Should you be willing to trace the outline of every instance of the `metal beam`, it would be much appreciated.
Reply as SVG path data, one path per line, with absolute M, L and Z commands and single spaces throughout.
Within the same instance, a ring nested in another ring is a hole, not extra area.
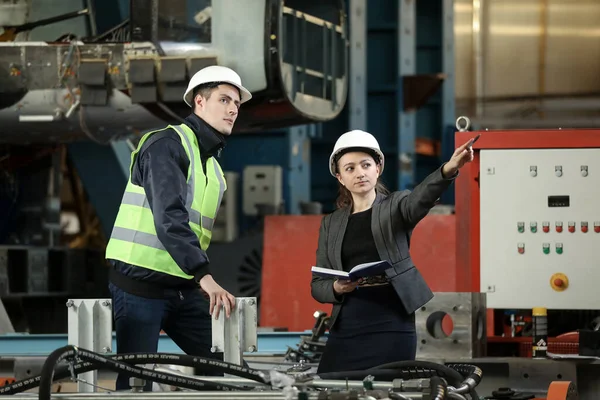
M 454 18 L 454 0 L 443 0 L 442 9 L 442 62 L 443 72 L 446 76 L 442 87 L 442 121 L 441 144 L 441 156 L 443 162 L 449 159 L 453 154 L 455 147 L 455 142 L 454 138 L 456 114 L 455 89 L 455 73 Z M 451 205 L 455 204 L 455 196 L 454 187 L 444 193 L 441 198 L 442 203 Z
M 69 344 L 67 334 L 36 334 L 9 333 L 0 336 L 0 357 L 21 356 L 46 356 L 54 350 Z M 300 340 L 301 335 L 311 335 L 310 331 L 304 332 L 258 332 L 258 350 L 248 355 L 259 355 L 280 354 L 285 353 L 287 346 L 296 347 Z M 158 351 L 165 353 L 183 353 L 181 349 L 166 335 L 162 334 L 159 339 Z M 117 349 L 116 344 L 116 335 L 113 333 L 111 349 Z
M 310 165 L 310 137 L 314 137 L 313 133 L 316 129 L 316 125 L 302 125 L 289 128 L 287 132 L 288 160 L 288 164 L 286 170 L 288 174 L 287 185 L 288 183 L 288 198 L 289 204 L 287 207 L 289 214 L 301 214 L 300 202 L 311 202 Z
M 349 20 L 350 52 L 350 63 L 349 68 L 350 76 L 349 83 L 350 87 L 349 106 L 349 126 L 350 130 L 355 129 L 367 130 L 367 26 L 367 4 L 366 0 L 350 0 Z
M 398 8 L 398 27 L 397 31 L 398 39 L 398 73 L 397 96 L 398 127 L 397 132 L 398 175 L 397 190 L 413 189 L 415 178 L 415 165 L 416 115 L 414 111 L 404 111 L 404 76 L 415 75 L 416 69 L 416 0 L 400 0 Z

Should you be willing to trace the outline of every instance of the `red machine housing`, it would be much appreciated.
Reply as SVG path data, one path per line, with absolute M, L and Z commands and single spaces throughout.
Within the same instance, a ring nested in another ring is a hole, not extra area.
M 588 129 L 555 129 L 553 130 L 504 130 L 469 132 L 457 132 L 455 136 L 455 146 L 460 146 L 481 132 L 479 140 L 473 145 L 474 153 L 474 161 L 463 168 L 455 183 L 456 243 L 456 272 L 455 291 L 460 292 L 480 292 L 480 194 L 479 187 L 480 165 L 480 151 L 486 149 L 549 149 L 600 148 L 600 130 Z M 519 355 L 527 357 L 531 356 L 530 338 L 525 337 L 505 337 L 495 336 L 495 314 L 493 309 L 488 309 L 487 320 L 488 347 L 496 343 L 514 343 L 519 345 Z M 549 351 L 556 353 L 578 353 L 578 336 L 566 334 L 556 338 L 549 338 Z
M 557 130 L 526 130 L 466 132 L 457 132 L 455 136 L 455 143 L 457 147 L 465 143 L 470 139 L 481 133 L 480 139 L 473 145 L 474 153 L 474 161 L 463 168 L 455 183 L 455 210 L 457 217 L 456 236 L 456 291 L 480 292 L 480 196 L 478 183 L 480 170 L 480 150 L 485 149 L 557 149 L 580 148 L 600 148 L 600 130 L 586 129 L 569 130 L 565 129 Z
M 303 331 L 312 328 L 315 322 L 313 315 L 316 310 L 331 313 L 331 306 L 318 303 L 312 298 L 310 290 L 311 273 L 310 269 L 315 263 L 319 231 L 322 215 L 308 215 L 306 216 L 269 216 L 265 217 L 262 284 L 259 325 L 263 327 L 282 327 L 292 331 Z M 432 214 L 423 219 L 415 229 L 411 239 L 411 256 L 434 292 L 455 292 L 455 224 L 455 215 L 440 215 Z M 444 328 L 451 332 L 451 325 Z

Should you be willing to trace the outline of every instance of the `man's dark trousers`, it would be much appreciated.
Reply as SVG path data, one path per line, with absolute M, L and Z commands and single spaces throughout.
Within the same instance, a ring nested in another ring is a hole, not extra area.
M 158 343 L 161 328 L 186 354 L 208 358 L 223 359 L 223 353 L 214 353 L 210 351 L 212 345 L 211 318 L 209 311 L 209 302 L 198 288 L 194 288 L 182 290 L 167 290 L 164 299 L 145 298 L 127 293 L 113 284 L 109 283 L 113 306 L 118 353 L 158 353 Z M 129 390 L 129 376 L 119 373 L 116 383 L 116 390 Z M 144 390 L 151 391 L 152 382 L 147 382 Z M 223 311 L 218 318 L 224 317 Z M 211 375 L 206 373 L 202 372 L 203 375 Z

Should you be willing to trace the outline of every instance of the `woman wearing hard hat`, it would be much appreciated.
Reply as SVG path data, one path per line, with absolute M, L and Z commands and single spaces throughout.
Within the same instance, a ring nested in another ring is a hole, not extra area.
M 385 260 L 389 263 L 384 272 L 355 281 L 314 273 L 311 284 L 312 296 L 319 302 L 333 304 L 329 335 L 324 353 L 318 367 L 318 373 L 369 369 L 389 362 L 415 359 L 416 353 L 415 311 L 430 300 L 434 295 L 410 259 L 409 242 L 412 229 L 429 212 L 441 195 L 451 184 L 461 168 L 474 157 L 470 141 L 456 149 L 451 158 L 411 191 L 388 192 L 378 180 L 385 167 L 385 158 L 374 136 L 364 131 L 354 130 L 344 134 L 337 140 L 329 161 L 330 173 L 338 180 L 340 192 L 337 202 L 337 210 L 323 218 L 319 235 L 316 263 L 317 267 L 348 272 L 357 265 Z

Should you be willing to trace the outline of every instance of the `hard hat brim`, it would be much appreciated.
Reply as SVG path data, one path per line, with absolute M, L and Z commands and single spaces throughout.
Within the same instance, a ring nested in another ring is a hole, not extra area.
M 239 89 L 241 97 L 239 102 L 242 104 L 248 101 L 252 98 L 252 94 L 244 87 L 236 83 L 231 81 L 224 80 L 218 82 L 225 84 L 229 84 Z M 185 103 L 190 107 L 193 107 L 193 93 L 196 87 L 189 88 L 185 93 L 184 98 Z M 202 84 L 207 83 L 206 81 Z
M 376 154 L 379 158 L 379 162 L 380 168 L 379 175 L 380 177 L 383 172 L 385 164 L 385 157 L 383 153 L 380 149 L 367 146 L 351 146 L 347 147 L 339 148 L 330 155 L 329 162 L 330 174 L 334 177 L 336 177 L 336 168 L 337 156 L 341 153 L 345 153 L 349 152 L 358 151 Z

